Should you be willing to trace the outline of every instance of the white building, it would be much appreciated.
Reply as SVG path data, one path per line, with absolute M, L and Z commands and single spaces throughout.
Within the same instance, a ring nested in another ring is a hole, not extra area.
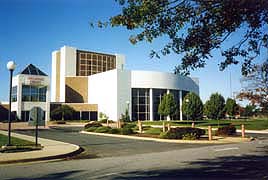
M 182 115 L 181 106 L 183 97 L 189 92 L 194 92 L 199 95 L 199 88 L 198 79 L 177 75 L 170 73 L 146 71 L 133 71 L 124 69 L 125 59 L 123 55 L 115 55 L 79 50 L 75 48 L 64 46 L 60 50 L 52 52 L 52 82 L 51 101 L 55 103 L 64 103 L 74 107 L 76 106 L 78 117 L 86 117 L 92 120 L 96 118 L 95 112 L 102 112 L 108 115 L 109 119 L 118 120 L 123 113 L 128 109 L 132 120 L 159 120 L 158 107 L 162 97 L 166 93 L 173 93 L 180 113 L 174 118 L 182 120 Z M 94 112 L 94 118 L 91 118 L 91 112 Z
M 29 121 L 29 113 L 32 108 L 37 106 L 41 108 L 44 112 L 44 117 L 47 122 L 50 118 L 49 119 L 50 109 L 50 80 L 48 76 L 34 65 L 30 64 L 23 71 L 17 75 L 13 77 L 13 81 L 11 99 L 12 103 L 11 104 L 11 111 L 15 113 L 17 117 L 23 121 Z

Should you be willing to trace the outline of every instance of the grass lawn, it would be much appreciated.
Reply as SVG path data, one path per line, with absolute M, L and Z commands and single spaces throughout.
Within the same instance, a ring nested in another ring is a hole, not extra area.
M 21 146 L 35 145 L 35 143 L 30 141 L 19 139 L 20 138 L 11 137 L 11 141 L 12 145 Z M 8 140 L 8 136 L 7 136 L 0 134 L 0 147 L 7 144 Z
M 234 119 L 236 120 L 221 120 L 219 121 L 219 125 L 220 127 L 230 125 L 228 124 L 232 124 L 235 125 L 237 129 L 239 129 L 241 128 L 241 124 L 244 124 L 246 129 L 251 130 L 263 130 L 268 129 L 268 119 L 252 119 L 238 120 Z M 195 126 L 198 127 L 206 127 L 210 125 L 211 126 L 217 128 L 218 126 L 218 120 L 201 120 L 199 121 L 195 121 Z M 191 126 L 192 121 L 168 121 L 170 122 L 165 121 L 167 125 L 167 123 L 169 123 L 173 126 Z M 163 121 L 143 121 L 143 125 L 162 125 L 163 123 Z

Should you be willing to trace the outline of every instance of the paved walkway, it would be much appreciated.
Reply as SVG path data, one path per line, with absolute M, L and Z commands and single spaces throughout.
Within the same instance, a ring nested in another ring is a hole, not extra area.
M 0 164 L 6 163 L 17 162 L 21 162 L 39 160 L 44 160 L 62 158 L 79 151 L 80 147 L 76 145 L 53 140 L 46 139 L 42 138 L 38 138 L 38 142 L 45 147 L 41 150 L 31 151 L 26 152 L 8 153 L 0 153 Z M 11 133 L 12 137 L 15 137 L 35 142 L 35 137 L 19 134 L 15 133 Z M 0 134 L 2 134 L 7 135 L 7 131 L 4 131 L 0 130 Z

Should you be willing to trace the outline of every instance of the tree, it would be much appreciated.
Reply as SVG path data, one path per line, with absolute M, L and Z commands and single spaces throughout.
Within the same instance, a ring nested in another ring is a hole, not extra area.
M 199 120 L 203 118 L 203 104 L 199 96 L 192 92 L 190 92 L 184 97 L 182 105 L 182 109 L 183 115 L 189 117 L 186 119 Z
M 248 74 L 252 68 L 253 60 L 257 58 L 264 49 L 268 49 L 268 34 L 266 30 L 268 23 L 268 0 L 172 0 L 116 0 L 122 8 L 121 13 L 110 18 L 110 20 L 105 22 L 98 21 L 98 27 L 105 27 L 110 24 L 112 27 L 121 26 L 125 27 L 129 30 L 134 30 L 138 33 L 130 37 L 130 42 L 134 44 L 141 41 L 146 41 L 151 43 L 154 39 L 161 37 L 167 38 L 167 42 L 160 51 L 153 50 L 150 55 L 153 57 L 160 57 L 160 55 L 167 55 L 172 52 L 182 55 L 181 64 L 175 68 L 175 73 L 187 75 L 191 70 L 204 67 L 208 59 L 212 58 L 212 53 L 215 49 L 220 52 L 224 59 L 219 64 L 220 70 L 224 70 L 229 64 L 237 64 L 241 61 L 242 66 L 241 70 L 243 75 Z M 235 33 L 239 34 L 237 41 L 231 36 Z M 224 47 L 227 41 L 229 46 Z M 90 25 L 95 26 L 92 22 Z
M 130 110 L 126 109 L 124 114 L 121 114 L 121 118 L 120 119 L 124 122 L 130 122 L 130 118 L 129 111 Z
M 223 117 L 224 115 L 224 111 L 225 101 L 223 96 L 218 93 L 215 93 L 211 95 L 209 100 L 205 103 L 204 108 L 204 113 L 208 118 L 213 119 L 219 119 Z
M 236 115 L 236 114 L 238 111 L 239 106 L 237 105 L 235 100 L 230 98 L 229 97 L 226 101 L 225 108 L 224 106 L 225 111 L 229 116 L 233 116 Z
M 168 93 L 170 94 L 165 94 L 163 97 L 163 98 L 160 103 L 158 109 L 158 113 L 163 116 L 168 116 L 168 118 L 173 116 L 174 115 L 175 115 L 177 107 L 177 105 L 175 101 L 174 96 L 172 93 Z
M 245 109 L 244 107 L 242 113 L 241 112 L 241 116 L 250 117 L 256 114 L 256 109 L 257 111 L 256 106 L 252 105 L 248 104 L 250 105 L 246 105 Z
M 237 97 L 241 100 L 245 99 L 250 101 L 252 106 L 259 106 L 262 113 L 268 112 L 268 58 L 263 64 L 257 65 L 255 67 L 253 72 L 245 77 L 241 79 L 242 87 L 243 85 L 242 90 L 238 95 Z
M 75 111 L 73 108 L 67 105 L 62 105 L 60 106 L 59 106 L 51 112 L 51 116 L 53 117 L 54 116 L 61 116 L 61 119 L 64 120 L 67 118 L 73 117 L 72 116 Z

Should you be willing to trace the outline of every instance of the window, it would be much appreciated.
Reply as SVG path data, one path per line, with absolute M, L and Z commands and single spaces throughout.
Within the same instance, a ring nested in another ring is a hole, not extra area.
M 23 85 L 22 88 L 22 101 L 39 102 L 46 102 L 46 96 L 47 88 L 45 87 L 33 86 L 27 85 Z
M 153 116 L 154 120 L 161 120 L 162 118 L 158 113 L 158 107 L 164 95 L 165 93 L 166 95 L 167 90 L 165 89 L 153 89 Z
M 13 86 L 15 87 L 12 87 L 11 97 L 11 101 L 14 102 L 18 101 L 17 100 L 17 86 Z
M 133 88 L 132 91 L 132 119 L 135 120 L 149 120 L 150 118 L 150 108 L 149 93 L 149 89 L 135 88 Z

